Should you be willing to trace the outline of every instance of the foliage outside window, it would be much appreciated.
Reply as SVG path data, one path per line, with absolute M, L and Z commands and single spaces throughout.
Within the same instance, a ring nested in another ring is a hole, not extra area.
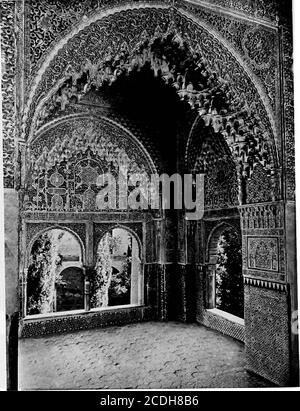
M 242 318 L 244 317 L 244 294 L 242 270 L 242 253 L 240 240 L 235 232 L 228 230 L 223 233 L 219 240 L 218 247 L 218 259 L 216 269 L 216 308 Z
M 33 246 L 31 256 L 31 263 L 28 268 L 27 287 L 28 302 L 27 309 L 27 314 L 44 314 L 53 312 L 56 284 L 61 284 L 61 277 L 58 270 L 62 262 L 62 256 L 59 254 L 57 245 L 58 241 L 63 235 L 61 232 L 56 239 L 54 234 L 49 232 L 40 236 Z
M 81 248 L 76 238 L 69 232 L 59 229 L 52 229 L 41 235 L 34 243 L 32 247 L 27 275 L 27 315 L 54 313 L 57 309 L 57 292 L 63 288 L 68 296 L 75 286 L 66 280 L 66 276 L 63 275 L 63 271 L 67 266 L 71 270 L 70 264 L 76 263 L 78 267 L 72 270 L 75 272 L 81 264 Z M 83 294 L 83 282 L 81 293 Z
M 114 231 L 106 233 L 100 242 L 97 252 L 97 261 L 95 267 L 95 274 L 92 280 L 91 304 L 93 308 L 104 308 L 109 306 L 124 305 L 130 304 L 131 278 L 131 236 L 124 230 L 118 230 L 121 235 L 117 235 Z M 120 256 L 120 249 L 127 250 Z
M 27 315 L 46 314 L 59 311 L 70 311 L 84 309 L 84 280 L 82 266 L 81 248 L 77 239 L 69 232 L 58 229 L 52 229 L 43 234 L 33 243 L 27 277 Z M 141 303 L 141 270 L 138 241 L 126 230 L 118 228 L 105 234 L 99 244 L 95 266 L 89 277 L 91 283 L 90 300 L 92 308 L 105 308 L 111 306 L 118 306 Z

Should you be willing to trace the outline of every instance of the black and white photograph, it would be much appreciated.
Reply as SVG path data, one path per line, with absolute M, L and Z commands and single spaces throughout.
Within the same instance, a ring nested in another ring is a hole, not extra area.
M 295 23 L 292 0 L 0 0 L 1 102 L 1 146 L 0 153 L 1 222 L 1 327 L 4 391 L 99 391 L 105 394 L 99 404 L 134 407 L 134 397 L 126 397 L 126 392 L 149 391 L 148 405 L 199 405 L 198 390 L 299 390 L 298 290 L 297 275 L 296 172 L 294 35 Z M 112 395 L 113 390 L 124 391 L 122 400 Z M 170 404 L 167 392 L 176 392 Z M 196 393 L 184 396 L 185 390 Z

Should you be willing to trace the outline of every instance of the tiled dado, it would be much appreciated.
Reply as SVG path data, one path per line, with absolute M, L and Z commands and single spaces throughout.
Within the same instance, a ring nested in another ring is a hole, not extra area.
M 19 334 L 21 338 L 37 337 L 44 335 L 56 334 L 109 326 L 115 326 L 139 322 L 152 320 L 156 319 L 156 313 L 154 309 L 150 307 L 131 307 L 127 308 L 85 312 L 71 313 L 73 314 L 64 313 L 47 317 L 35 318 L 32 319 L 28 318 L 21 320 L 19 330 Z

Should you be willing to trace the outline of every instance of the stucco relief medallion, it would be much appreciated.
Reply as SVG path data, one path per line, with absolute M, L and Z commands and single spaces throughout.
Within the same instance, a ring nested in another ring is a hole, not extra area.
M 278 238 L 258 238 L 248 238 L 248 267 L 252 269 L 264 270 L 273 271 L 278 271 L 279 266 L 278 247 Z

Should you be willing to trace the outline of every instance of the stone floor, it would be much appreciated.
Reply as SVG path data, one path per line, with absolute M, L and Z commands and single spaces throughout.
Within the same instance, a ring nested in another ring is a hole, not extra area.
M 19 390 L 56 389 L 60 390 L 75 389 L 138 389 L 163 388 L 167 389 L 192 388 L 230 388 L 267 387 L 268 383 L 244 371 L 245 361 L 242 344 L 230 338 L 216 332 L 197 325 L 177 323 L 162 323 L 152 322 L 101 329 L 97 329 L 53 336 L 20 340 L 19 349 Z

